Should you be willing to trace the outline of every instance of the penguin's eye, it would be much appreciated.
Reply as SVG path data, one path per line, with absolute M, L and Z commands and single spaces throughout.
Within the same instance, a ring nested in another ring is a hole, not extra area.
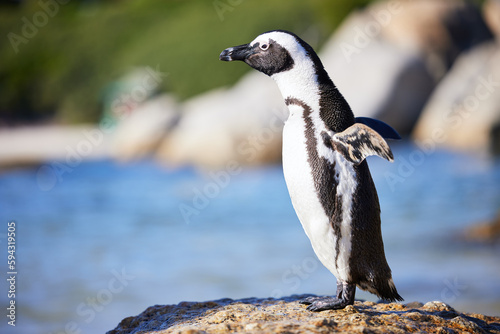
M 264 44 L 260 45 L 261 50 L 265 51 L 269 48 L 269 44 Z

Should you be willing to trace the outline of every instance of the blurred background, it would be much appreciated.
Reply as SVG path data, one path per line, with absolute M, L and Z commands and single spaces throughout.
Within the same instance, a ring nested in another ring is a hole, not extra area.
M 7 223 L 16 222 L 16 333 L 96 333 L 113 329 L 125 317 L 138 314 L 151 305 L 226 298 L 277 297 L 306 293 L 333 295 L 336 288 L 334 277 L 318 262 L 292 208 L 281 169 L 281 128 L 288 114 L 274 81 L 241 63 L 221 63 L 217 57 L 224 48 L 249 42 L 267 30 L 284 29 L 295 32 L 316 49 L 329 73 L 357 115 L 381 119 L 396 128 L 405 139 L 390 142 L 396 160 L 392 165 L 377 157 L 368 160 L 379 193 L 386 253 L 398 290 L 407 302 L 441 300 L 460 310 L 500 316 L 500 14 L 500 0 L 472 1 L 399 0 L 387 1 L 282 1 L 217 0 L 213 1 L 91 1 L 43 0 L 39 1 L 0 1 L 0 196 L 0 237 L 2 277 L 7 275 Z M 7 281 L 0 280 L 1 307 L 8 307 Z M 1 333 L 14 332 L 4 316 L 0 324 Z M 376 296 L 358 290 L 357 298 L 376 301 Z

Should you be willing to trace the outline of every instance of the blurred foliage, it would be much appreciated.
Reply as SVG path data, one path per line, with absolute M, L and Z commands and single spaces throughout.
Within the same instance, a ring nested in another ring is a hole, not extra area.
M 179 0 L 159 1 L 97 1 L 39 0 L 22 2 L 19 6 L 0 2 L 0 26 L 3 37 L 0 41 L 0 119 L 7 123 L 15 121 L 52 120 L 68 123 L 95 121 L 100 117 L 102 96 L 106 87 L 136 67 L 147 66 L 168 74 L 162 85 L 162 90 L 173 92 L 181 100 L 212 88 L 232 84 L 249 68 L 245 66 L 230 66 L 218 61 L 218 55 L 224 48 L 248 42 L 264 31 L 279 29 L 294 31 L 318 49 L 346 15 L 355 8 L 367 4 L 370 0 L 305 1 L 297 0 L 278 0 L 274 1 L 248 0 L 183 1 Z

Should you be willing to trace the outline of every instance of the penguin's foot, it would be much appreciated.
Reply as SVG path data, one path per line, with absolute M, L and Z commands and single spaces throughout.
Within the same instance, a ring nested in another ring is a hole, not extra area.
M 337 297 L 308 297 L 300 301 L 301 304 L 309 305 L 306 310 L 317 312 L 327 310 L 332 310 L 345 308 L 348 305 L 353 305 L 355 296 L 356 286 L 355 284 L 349 284 L 345 282 L 340 282 L 340 280 L 337 284 Z
M 326 310 L 333 310 L 345 308 L 348 305 L 353 305 L 348 300 L 340 299 L 333 297 L 315 297 L 315 300 L 310 303 L 306 302 L 306 300 L 301 301 L 302 304 L 309 304 L 307 310 L 315 312 L 318 312 Z
M 299 303 L 305 305 L 309 305 L 315 302 L 316 301 L 324 299 L 325 297 L 312 296 L 303 299 L 299 301 Z

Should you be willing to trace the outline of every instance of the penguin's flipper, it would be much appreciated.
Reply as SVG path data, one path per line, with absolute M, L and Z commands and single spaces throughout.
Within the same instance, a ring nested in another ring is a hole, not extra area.
M 361 123 L 356 123 L 342 132 L 337 133 L 331 136 L 325 131 L 322 132 L 323 139 L 326 145 L 337 151 L 343 155 L 345 159 L 355 164 L 359 164 L 368 156 L 377 155 L 393 163 L 394 160 L 392 152 L 389 146 L 382 136 L 373 129 Z
M 391 139 L 400 140 L 401 138 L 397 131 L 387 124 L 379 120 L 373 119 L 374 118 L 362 117 L 356 117 L 354 122 L 364 124 L 371 128 L 380 134 L 383 138 L 387 139 Z

